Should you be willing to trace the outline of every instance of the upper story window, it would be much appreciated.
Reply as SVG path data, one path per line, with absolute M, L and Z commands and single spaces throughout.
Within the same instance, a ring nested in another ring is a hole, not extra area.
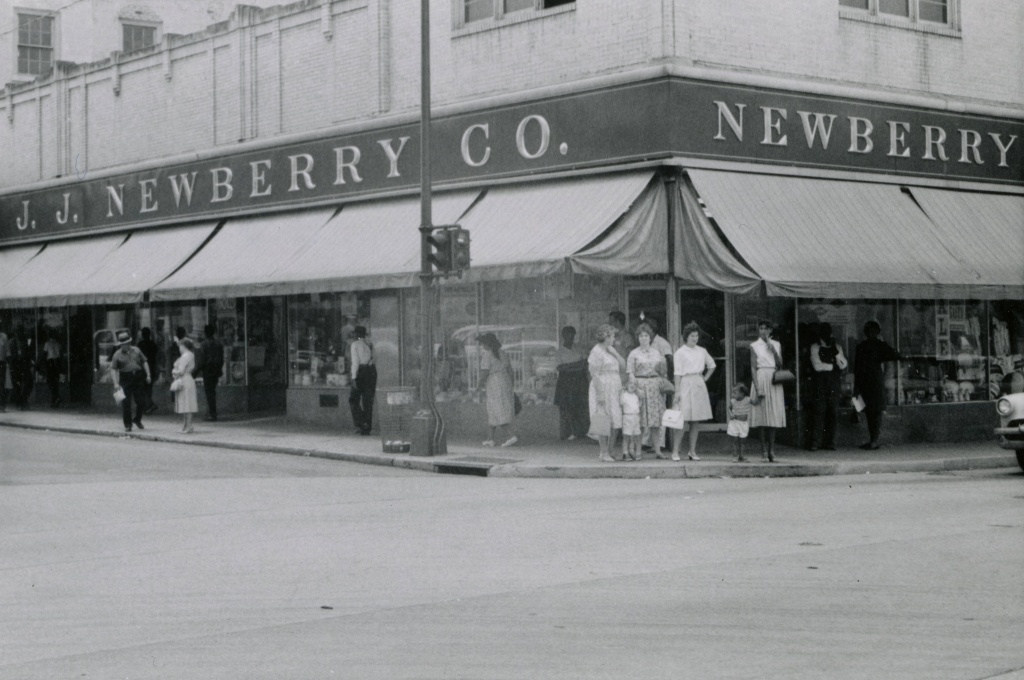
M 948 33 L 956 34 L 959 30 L 957 15 L 957 0 L 839 0 L 841 15 L 845 18 L 873 21 L 890 25 L 900 25 L 930 32 Z
M 25 13 L 18 13 L 17 54 L 17 68 L 18 74 L 35 76 L 44 74 L 50 71 L 54 65 L 55 55 L 55 20 L 52 15 Z
M 156 27 L 151 25 L 142 25 L 122 23 L 123 33 L 123 52 L 127 53 L 146 48 L 156 44 Z
M 463 25 L 489 20 L 494 21 L 500 21 L 508 15 L 516 15 L 520 13 L 538 12 L 548 9 L 575 4 L 575 0 L 455 0 L 461 11 L 458 24 Z

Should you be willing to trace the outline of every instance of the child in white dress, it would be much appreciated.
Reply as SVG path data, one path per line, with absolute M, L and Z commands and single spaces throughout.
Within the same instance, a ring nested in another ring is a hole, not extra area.
M 736 384 L 733 388 L 728 413 L 727 435 L 733 438 L 733 447 L 736 462 L 746 461 L 744 454 L 744 439 L 748 437 L 750 424 L 749 419 L 751 411 L 751 405 L 747 387 L 742 384 Z
M 640 404 L 636 383 L 631 380 L 620 394 L 620 403 L 622 410 L 622 460 L 640 460 L 640 444 L 641 440 L 640 417 Z

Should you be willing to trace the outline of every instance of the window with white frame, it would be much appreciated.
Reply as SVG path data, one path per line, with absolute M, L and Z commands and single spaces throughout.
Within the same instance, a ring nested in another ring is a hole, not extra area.
M 50 71 L 54 65 L 55 55 L 55 19 L 53 15 L 30 13 L 18 13 L 17 48 L 17 74 L 35 76 L 44 74 Z
M 145 25 L 122 23 L 123 35 L 123 52 L 127 53 L 146 48 L 156 44 L 157 38 L 157 27 L 153 25 Z
M 574 4 L 576 0 L 456 0 L 461 6 L 461 14 L 460 21 L 463 25 L 486 20 L 500 20 L 506 16 L 529 11 L 537 12 L 567 5 Z
M 873 18 L 885 21 L 890 19 L 906 21 L 924 28 L 934 27 L 956 29 L 955 20 L 955 3 L 959 0 L 839 0 L 840 7 L 854 12 L 844 12 L 843 16 L 850 18 L 858 18 L 857 13 L 862 11 L 865 18 Z

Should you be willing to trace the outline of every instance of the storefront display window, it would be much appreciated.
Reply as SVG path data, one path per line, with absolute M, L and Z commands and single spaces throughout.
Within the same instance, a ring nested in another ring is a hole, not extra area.
M 249 385 L 283 385 L 288 381 L 285 370 L 286 360 L 284 352 L 284 301 L 282 297 L 258 297 L 246 299 L 245 326 L 240 325 L 235 328 L 247 328 L 246 338 L 239 337 L 239 341 L 247 339 L 248 345 L 245 349 L 244 359 L 247 369 Z M 232 373 L 236 372 L 238 359 L 233 358 Z M 237 356 L 232 351 L 232 357 Z
M 361 325 L 367 328 L 372 336 L 373 332 L 370 321 L 370 295 L 362 293 L 323 293 L 289 297 L 288 312 L 288 346 L 289 384 L 293 387 L 348 387 L 350 382 L 347 351 L 356 326 Z
M 475 357 L 475 337 L 479 331 L 478 302 L 479 288 L 478 284 L 447 284 L 440 287 L 439 314 L 434 348 L 435 366 L 436 397 L 439 402 L 461 401 L 471 398 L 471 382 L 478 373 L 476 369 L 471 370 L 469 356 Z M 467 347 L 473 348 L 467 354 Z
M 990 305 L 990 319 L 991 337 L 989 391 L 989 396 L 994 399 L 1004 394 L 1024 392 L 1024 301 L 993 301 Z
M 800 300 L 798 314 L 799 324 L 800 362 L 803 369 L 801 377 L 805 389 L 802 394 L 805 402 L 813 398 L 811 387 L 812 368 L 809 348 L 819 340 L 818 329 L 820 323 L 831 324 L 833 336 L 849 362 L 848 369 L 843 372 L 840 406 L 849 406 L 853 393 L 856 346 L 864 339 L 863 330 L 864 324 L 872 320 L 878 322 L 882 329 L 880 339 L 895 347 L 896 306 L 894 301 L 871 301 L 832 299 Z M 896 366 L 894 362 L 883 363 L 887 388 L 887 403 L 893 405 L 897 403 Z
M 988 322 L 986 305 L 982 302 L 958 300 L 913 300 L 899 303 L 899 350 L 904 358 L 899 367 L 899 399 L 902 404 L 963 402 L 989 399 L 990 390 L 988 382 L 986 352 L 988 345 Z
M 210 300 L 209 307 L 210 323 L 215 325 L 215 337 L 222 343 L 224 351 L 224 364 L 219 385 L 246 385 L 245 328 L 245 298 L 225 298 Z M 206 336 L 201 332 L 200 341 Z
M 547 277 L 482 283 L 482 313 L 477 333 L 491 332 L 498 337 L 511 363 L 515 389 L 526 403 L 552 403 L 556 379 L 555 356 L 558 347 L 557 310 L 558 288 L 556 277 Z M 469 372 L 468 383 L 471 390 L 479 384 L 480 351 L 475 332 L 471 338 L 466 338 L 465 349 L 468 358 Z

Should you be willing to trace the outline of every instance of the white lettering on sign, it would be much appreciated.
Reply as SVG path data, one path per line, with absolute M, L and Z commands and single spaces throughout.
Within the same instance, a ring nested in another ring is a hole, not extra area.
M 139 181 L 140 195 L 140 213 L 153 212 L 158 209 L 158 201 L 153 200 L 153 190 L 157 183 L 157 178 L 144 179 Z
M 850 124 L 850 146 L 847 151 L 851 153 L 869 154 L 873 148 L 873 143 L 871 136 L 873 129 L 873 125 L 871 121 L 865 118 L 853 117 L 848 117 Z M 862 146 L 860 142 L 864 142 Z
M 233 178 L 233 171 L 228 167 L 219 167 L 210 170 L 213 191 L 210 203 L 218 202 L 222 202 L 230 200 L 233 194 L 233 188 L 231 183 Z
M 804 133 L 808 149 L 812 149 L 816 138 L 820 137 L 822 149 L 827 150 L 829 144 L 833 123 L 837 116 L 833 114 L 811 113 L 803 111 L 797 111 L 802 121 Z M 813 117 L 813 123 L 810 121 Z
M 935 126 L 926 125 L 922 126 L 925 132 L 925 151 L 922 157 L 925 160 L 936 160 L 936 155 L 933 155 L 933 148 L 937 153 L 937 157 L 943 161 L 948 161 L 944 146 L 946 139 L 946 133 L 943 128 Z
M 36 225 L 35 220 L 30 221 L 29 214 L 30 200 L 22 200 L 23 210 L 23 216 L 16 217 L 16 226 L 19 231 L 23 231 L 31 226 L 34 229 Z
M 113 216 L 113 209 L 116 205 L 119 215 L 123 215 L 123 192 L 124 184 L 120 184 L 116 190 L 112 185 L 107 185 L 106 188 L 108 196 L 108 211 L 107 216 L 108 218 Z
M 475 124 L 468 127 L 464 132 L 461 139 L 461 154 L 464 162 L 471 167 L 480 167 L 486 164 L 490 158 L 491 150 L 491 146 L 485 146 L 483 156 L 479 161 L 475 161 L 472 157 L 470 151 L 470 138 L 475 129 L 482 132 L 485 140 L 489 138 L 489 124 Z
M 398 166 L 398 161 L 407 141 L 411 138 L 407 136 L 404 136 L 399 139 L 399 147 L 396 152 L 391 145 L 392 140 L 388 139 L 378 140 L 378 144 L 382 147 L 389 161 L 390 165 L 389 172 L 386 178 L 395 178 L 400 177 Z
M 530 115 L 523 119 L 517 127 L 516 134 L 516 146 L 521 156 L 529 160 L 532 160 L 543 156 L 546 152 L 549 146 L 550 140 L 550 128 L 548 122 L 544 117 L 537 115 Z M 535 121 L 540 129 L 540 143 L 536 151 L 531 153 L 526 149 L 525 136 L 527 127 L 531 121 Z
M 57 209 L 55 216 L 58 224 L 63 225 L 67 223 L 70 211 L 69 201 L 70 197 L 70 193 L 66 192 L 63 195 L 63 213 L 61 209 Z M 77 214 L 74 221 L 77 222 Z
M 743 141 L 743 112 L 746 106 L 745 104 L 735 104 L 738 111 L 739 118 L 738 119 L 733 115 L 726 102 L 720 101 L 715 101 L 718 118 L 718 130 L 713 139 L 723 141 L 726 139 L 723 134 L 722 125 L 723 119 L 733 132 L 737 141 Z
M 898 157 L 909 158 L 911 153 L 906 141 L 906 134 L 910 131 L 910 127 L 909 123 L 897 121 L 887 121 L 890 133 L 890 147 L 887 155 L 890 157 Z
M 788 115 L 786 109 L 782 109 L 771 107 L 761 107 L 763 112 L 764 122 L 764 136 L 761 142 L 762 145 L 766 145 L 787 146 L 789 137 L 781 132 L 782 121 L 786 120 Z
M 197 172 L 194 171 L 189 174 L 172 175 L 168 177 L 170 182 L 175 201 L 175 208 L 180 207 L 181 196 L 184 194 L 186 199 L 186 206 L 190 206 Z
M 983 140 L 982 136 L 977 131 L 966 129 L 958 129 L 961 136 L 961 154 L 959 162 L 964 163 L 974 163 L 978 165 L 982 165 L 980 146 Z M 969 152 L 973 157 L 973 162 L 968 156 Z
M 266 182 L 266 170 L 271 168 L 271 159 L 261 159 L 261 160 L 250 162 L 252 186 L 250 197 L 262 197 L 271 196 L 272 184 Z
M 345 177 L 345 170 L 348 169 L 353 182 L 360 183 L 363 181 L 358 171 L 357 166 L 361 159 L 361 152 L 359 148 L 355 146 L 345 146 L 334 149 L 336 157 L 336 178 L 333 185 L 342 185 L 346 184 Z M 346 160 L 347 155 L 351 155 L 351 160 Z
M 989 135 L 995 142 L 1000 152 L 1000 160 L 999 167 L 1009 167 L 1007 161 L 1007 154 L 1014 142 L 1018 139 L 1018 135 L 1011 135 L 1009 141 L 1004 145 L 1002 141 L 1002 136 L 998 133 L 989 133 Z
M 314 165 L 314 161 L 312 155 L 308 154 L 297 154 L 289 157 L 291 172 L 291 179 L 289 192 L 299 191 L 298 178 L 302 176 L 306 189 L 314 189 L 315 185 L 310 174 Z M 303 161 L 303 166 L 300 170 L 298 166 L 299 159 Z

